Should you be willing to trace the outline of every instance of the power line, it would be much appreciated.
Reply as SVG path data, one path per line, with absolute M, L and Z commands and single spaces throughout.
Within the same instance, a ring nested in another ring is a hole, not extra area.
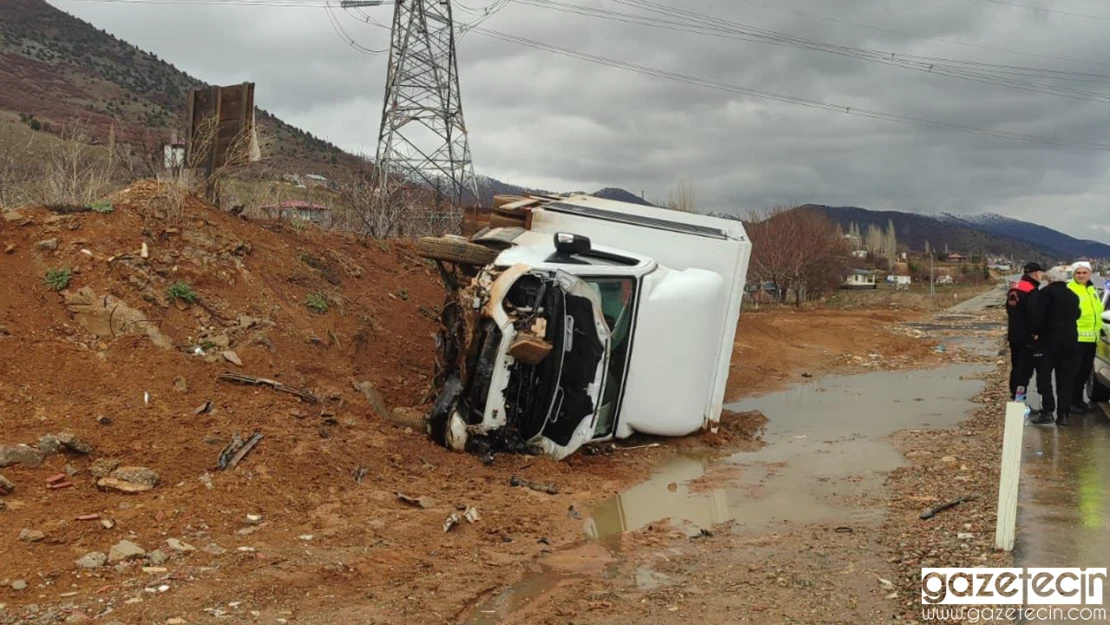
M 920 35 L 906 31 L 862 23 L 765 3 L 755 0 L 734 0 L 751 5 L 822 21 L 841 24 L 863 29 L 909 37 L 920 40 L 924 40 L 976 49 L 1033 57 L 1093 64 L 1097 65 L 1110 66 L 1110 62 L 1097 60 L 1030 52 L 1008 48 L 969 43 L 956 40 Z
M 980 0 L 978 1 L 1019 8 L 1054 14 L 1100 20 L 1110 21 L 1110 16 L 1079 13 L 1047 8 L 1034 5 L 1030 5 L 1006 1 L 1007 0 Z
M 915 71 L 1030 92 L 1054 95 L 1071 99 L 1110 103 L 1110 95 L 1099 92 L 1032 82 L 1022 78 L 1041 78 L 1110 84 L 1110 76 L 1050 69 L 990 64 L 911 55 L 837 45 L 778 32 L 699 13 L 668 7 L 644 0 L 611 0 L 618 3 L 662 14 L 666 19 L 563 3 L 556 0 L 517 0 L 523 4 L 615 21 L 727 39 L 731 39 L 817 51 Z
M 1099 151 L 1110 151 L 1110 144 L 1090 141 L 1057 139 L 1048 137 L 938 121 L 926 118 L 889 113 L 780 94 L 630 63 L 483 28 L 476 28 L 475 32 L 494 39 L 640 74 L 712 89 L 812 108 L 898 123 L 905 123 L 932 128 L 1062 147 L 1071 147 Z

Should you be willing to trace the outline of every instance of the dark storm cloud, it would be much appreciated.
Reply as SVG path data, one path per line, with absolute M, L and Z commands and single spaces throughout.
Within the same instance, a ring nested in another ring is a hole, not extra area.
M 506 181 L 557 190 L 620 186 L 662 200 L 678 175 L 694 180 L 701 209 L 743 213 L 752 207 L 808 201 L 917 211 L 998 212 L 1055 226 L 1077 236 L 1107 240 L 1110 230 L 1098 222 L 1110 185 L 1105 152 L 994 138 L 863 118 L 670 81 L 551 54 L 469 32 L 459 42 L 463 100 L 477 171 Z M 483 27 L 601 56 L 759 90 L 843 106 L 1058 139 L 1110 143 L 1110 104 L 1024 91 L 887 66 L 821 52 L 625 23 L 514 2 L 485 22 Z M 340 38 L 321 9 L 177 5 L 122 5 L 50 0 L 56 4 L 210 82 L 256 81 L 260 104 L 291 122 L 349 149 L 374 153 L 387 56 L 360 54 Z M 696 3 L 656 0 L 671 7 L 664 16 L 613 0 L 556 0 L 564 4 L 674 20 L 677 11 L 693 11 L 720 25 L 731 22 L 842 46 L 1009 66 L 1037 67 L 1110 76 L 1110 55 L 1103 44 L 1106 22 L 973 0 L 900 1 L 894 0 L 703 0 Z M 337 10 L 341 24 L 363 47 L 385 49 L 389 31 Z M 1110 94 L 1110 77 L 1088 82 L 1022 79 Z M 456 18 L 470 23 L 491 0 L 472 0 L 456 5 Z M 391 21 L 390 7 L 362 10 L 385 25 Z

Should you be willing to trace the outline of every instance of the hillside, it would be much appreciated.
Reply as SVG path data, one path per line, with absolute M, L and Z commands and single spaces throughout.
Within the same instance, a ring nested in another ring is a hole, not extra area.
M 1016 259 L 1052 262 L 1069 260 L 1074 256 L 1066 250 L 1057 249 L 1051 246 L 975 228 L 971 224 L 935 216 L 895 211 L 874 211 L 857 207 L 834 207 L 810 204 L 800 208 L 818 209 L 846 230 L 854 222 L 864 231 L 871 224 L 885 228 L 889 222 L 893 222 L 899 243 L 919 251 L 924 249 L 926 241 L 933 249 L 970 254 L 984 253 L 1012 256 Z
M 998 214 L 988 213 L 988 214 L 964 216 L 960 215 L 942 214 L 942 219 L 980 231 L 1045 246 L 1061 252 L 1070 257 L 1110 258 L 1110 246 L 1096 241 L 1080 240 L 1047 227 L 1006 217 Z
M 34 116 L 45 129 L 58 133 L 66 123 L 76 119 L 88 124 L 99 139 L 105 140 L 113 124 L 124 136 L 145 128 L 166 134 L 183 119 L 188 89 L 206 85 L 172 65 L 40 0 L 3 0 L 0 4 L 0 109 Z M 288 124 L 259 108 L 256 113 L 259 130 L 267 149 L 266 156 L 274 166 L 326 174 L 338 167 L 358 164 L 354 157 L 343 153 L 334 146 Z

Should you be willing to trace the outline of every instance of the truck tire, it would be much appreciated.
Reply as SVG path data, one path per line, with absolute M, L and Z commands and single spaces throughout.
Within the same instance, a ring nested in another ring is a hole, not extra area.
M 471 242 L 461 238 L 449 237 L 421 237 L 416 244 L 416 252 L 420 257 L 463 265 L 473 265 L 482 266 L 490 264 L 496 259 L 498 252 L 482 245 Z
M 1102 384 L 1099 380 L 1096 374 L 1092 373 L 1091 377 L 1088 383 L 1088 396 L 1092 402 L 1105 402 L 1110 401 L 1110 388 Z

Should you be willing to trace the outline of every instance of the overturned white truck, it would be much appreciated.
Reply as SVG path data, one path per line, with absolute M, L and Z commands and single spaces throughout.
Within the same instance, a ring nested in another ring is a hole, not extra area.
M 504 451 L 549 455 L 562 460 L 588 442 L 625 438 L 635 433 L 680 437 L 714 425 L 720 418 L 751 249 L 742 222 L 579 195 L 499 198 L 489 227 L 471 237 L 427 237 L 418 242 L 419 254 L 437 261 L 448 290 L 437 341 L 436 401 L 426 420 L 429 435 L 448 448 L 484 455 Z

